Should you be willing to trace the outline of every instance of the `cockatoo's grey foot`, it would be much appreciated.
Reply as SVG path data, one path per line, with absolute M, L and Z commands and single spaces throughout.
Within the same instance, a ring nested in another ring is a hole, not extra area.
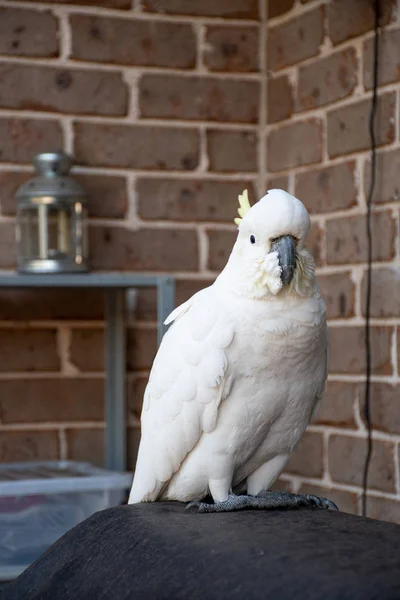
M 257 508 L 271 509 L 278 508 L 287 509 L 305 506 L 327 509 L 331 509 L 337 511 L 339 510 L 336 504 L 327 498 L 322 498 L 315 495 L 305 494 L 295 494 L 287 492 L 271 491 L 266 491 L 266 490 L 259 493 L 255 498 L 258 502 Z
M 304 506 L 315 507 L 327 509 L 338 510 L 338 507 L 330 500 L 312 495 L 305 495 L 274 491 L 263 491 L 256 496 L 246 495 L 238 495 L 230 494 L 227 500 L 221 502 L 211 503 L 200 502 L 198 501 L 190 502 L 185 508 L 191 512 L 208 513 L 225 512 L 249 509 L 287 509 L 296 508 Z
M 209 503 L 198 501 L 190 502 L 185 508 L 191 512 L 206 513 L 227 512 L 245 509 L 254 508 L 252 502 L 257 499 L 254 496 L 229 494 L 227 500 L 213 503 Z

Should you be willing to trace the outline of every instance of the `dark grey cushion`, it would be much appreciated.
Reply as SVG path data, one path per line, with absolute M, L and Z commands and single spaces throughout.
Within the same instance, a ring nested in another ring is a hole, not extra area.
M 400 600 L 400 526 L 319 509 L 283 511 L 248 511 L 219 514 L 196 514 L 185 512 L 184 505 L 177 503 L 157 503 L 114 508 L 96 514 L 70 531 L 4 591 L 1 600 L 65 600 L 160 599 L 205 600 L 321 600 Z

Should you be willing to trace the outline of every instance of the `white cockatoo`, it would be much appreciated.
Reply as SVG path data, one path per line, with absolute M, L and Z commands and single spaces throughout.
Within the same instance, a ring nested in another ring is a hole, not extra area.
M 282 190 L 272 189 L 251 208 L 246 189 L 239 198 L 238 236 L 226 266 L 213 284 L 199 292 L 172 312 L 165 322 L 171 326 L 162 341 L 155 359 L 145 393 L 141 418 L 142 434 L 129 503 L 174 500 L 186 502 L 200 512 L 214 512 L 250 508 L 292 507 L 306 505 L 337 508 L 328 499 L 311 496 L 268 491 L 283 470 L 321 400 L 327 375 L 328 342 L 325 305 L 317 285 L 313 259 L 304 247 L 311 222 L 308 213 L 301 201 Z M 211 495 L 213 502 L 202 502 Z

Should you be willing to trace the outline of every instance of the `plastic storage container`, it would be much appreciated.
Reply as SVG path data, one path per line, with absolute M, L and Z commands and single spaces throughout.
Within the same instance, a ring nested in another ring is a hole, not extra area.
M 132 482 L 132 475 L 127 473 L 119 473 L 97 468 L 88 464 L 69 461 L 51 462 L 11 463 L 0 465 L 0 581 L 14 578 L 42 554 L 51 545 L 68 530 L 97 511 L 118 505 L 126 499 L 127 491 Z

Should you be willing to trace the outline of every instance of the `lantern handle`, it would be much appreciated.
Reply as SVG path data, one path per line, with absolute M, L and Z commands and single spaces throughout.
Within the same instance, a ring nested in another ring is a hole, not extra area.
M 41 153 L 35 156 L 33 163 L 36 170 L 41 176 L 51 177 L 54 176 L 67 175 L 73 164 L 73 158 L 64 152 L 60 150 L 58 151 Z

